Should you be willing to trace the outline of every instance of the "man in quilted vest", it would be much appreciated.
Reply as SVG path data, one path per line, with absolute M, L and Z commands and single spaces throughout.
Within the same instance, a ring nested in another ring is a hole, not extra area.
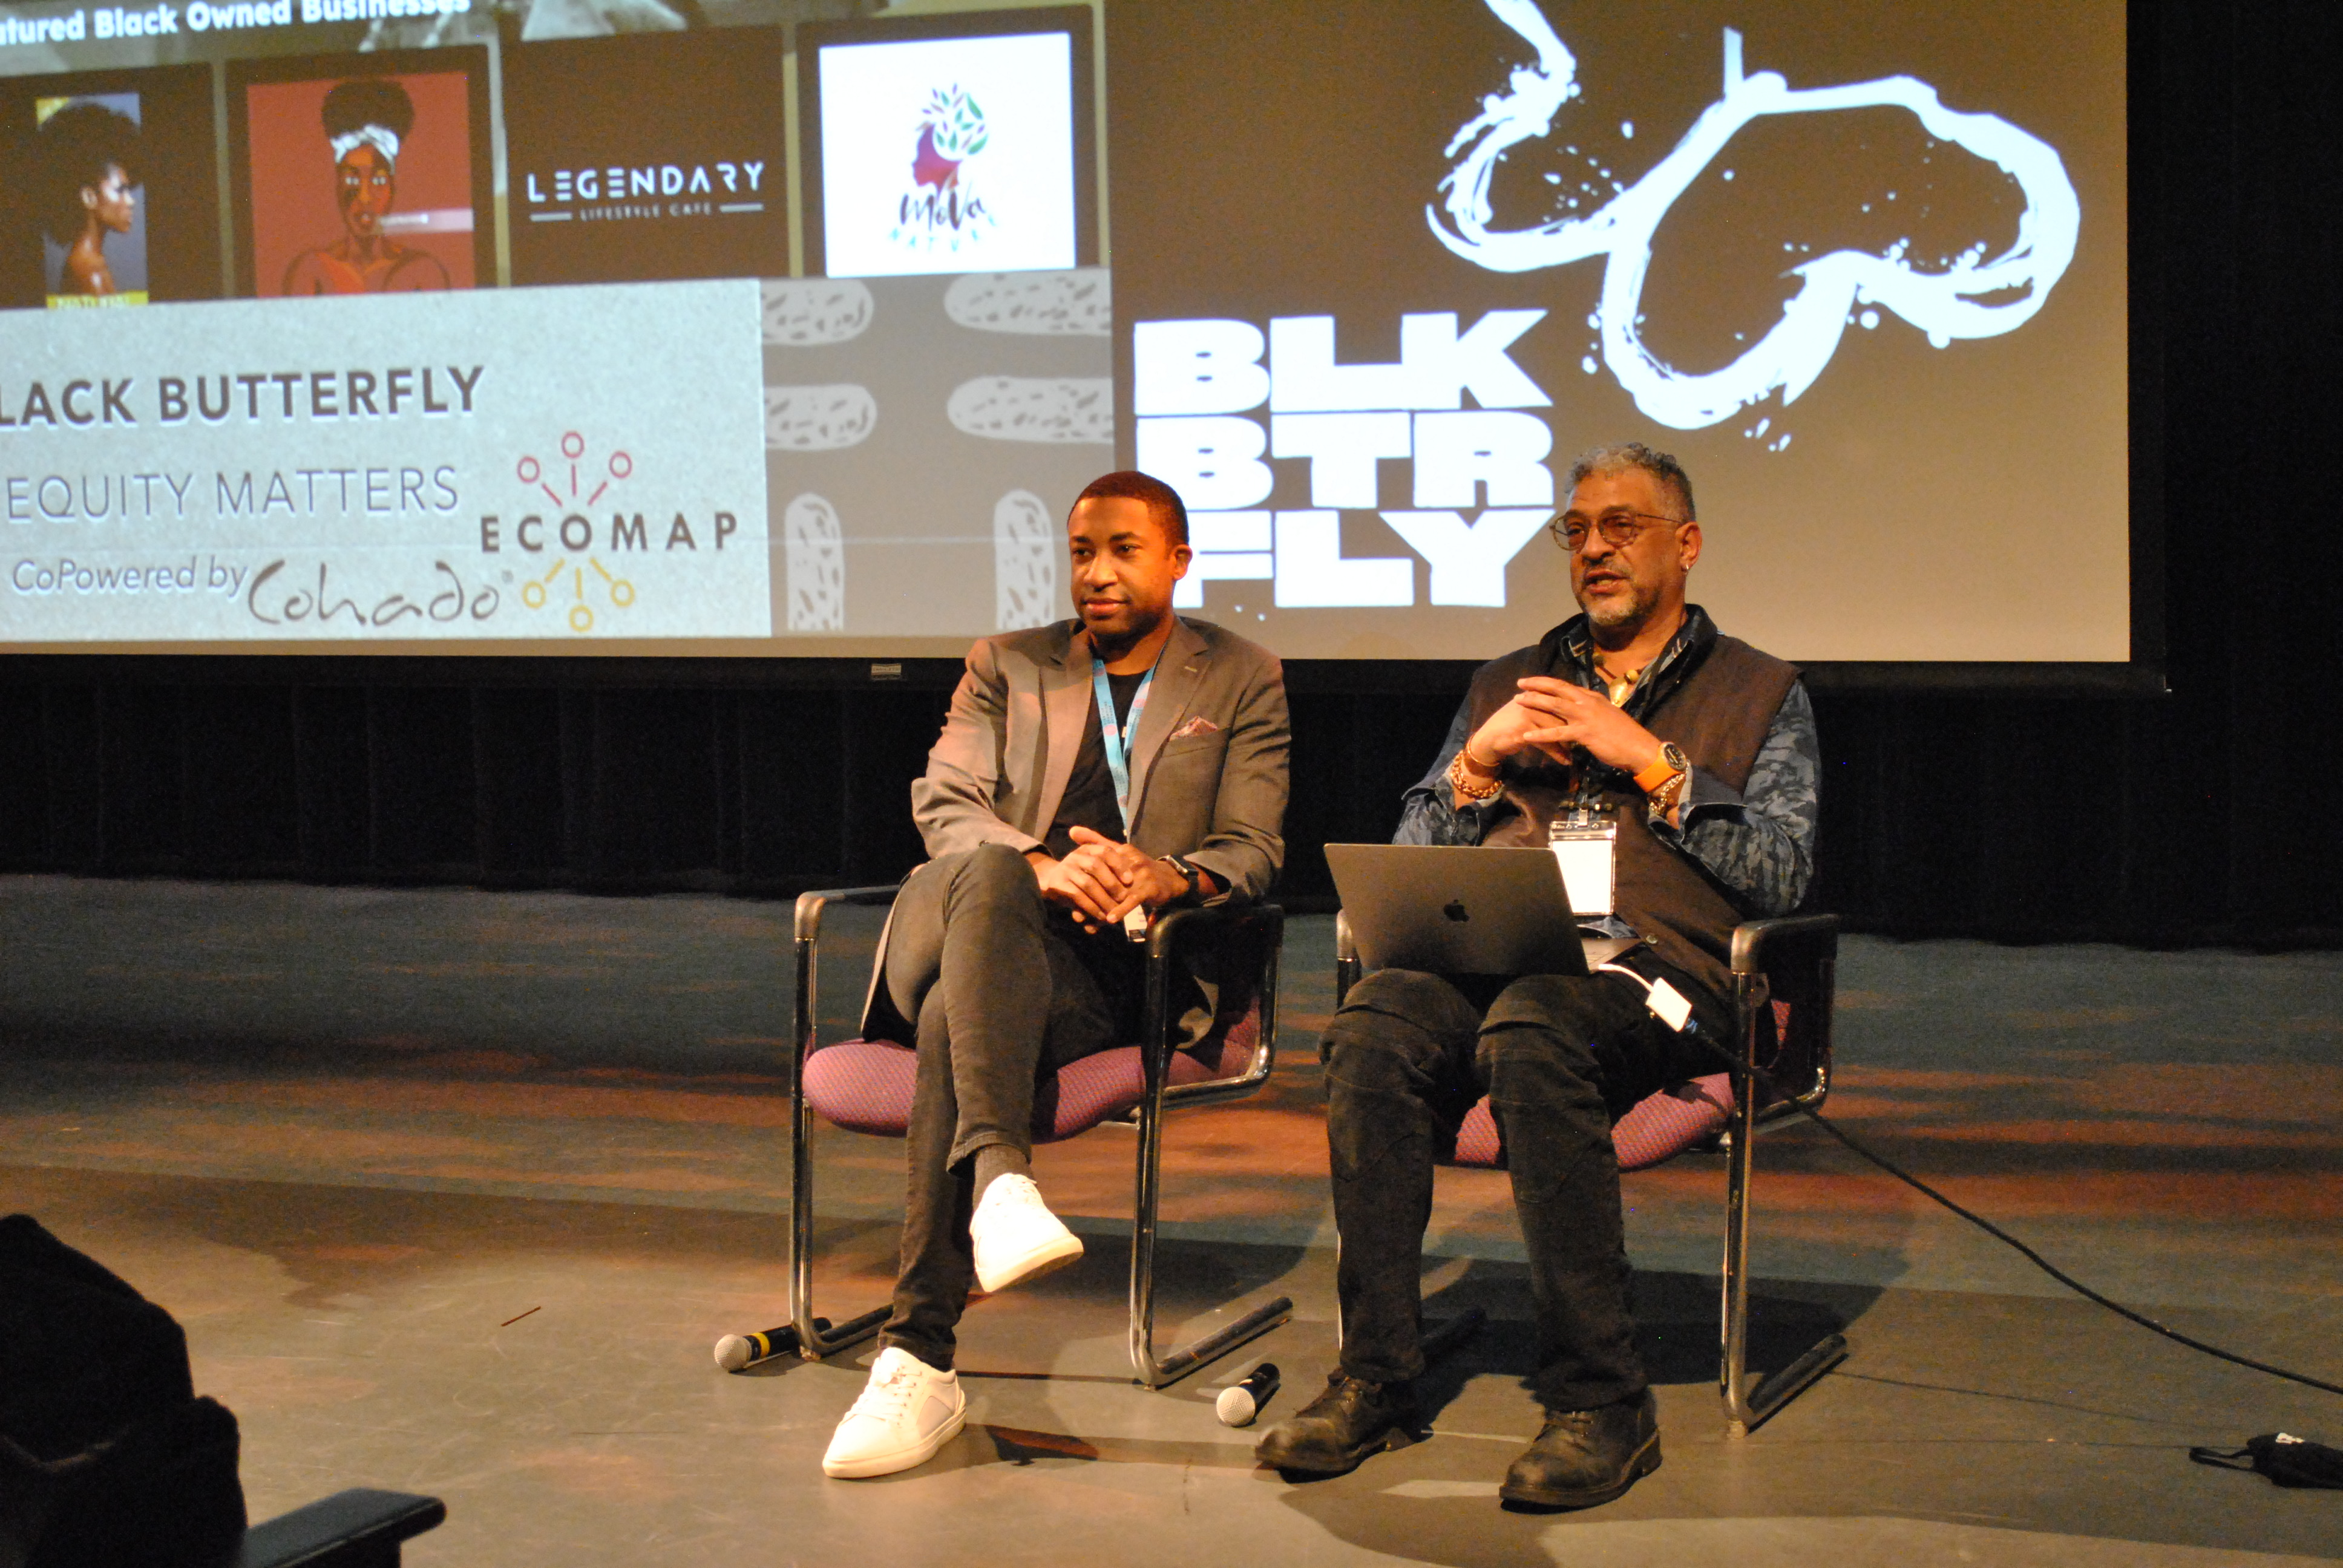
M 1260 1460 L 1295 1474 L 1341 1474 L 1416 1432 L 1412 1381 L 1423 1372 L 1418 1280 L 1435 1158 L 1453 1150 L 1461 1122 L 1483 1094 L 1490 1098 L 1526 1244 L 1537 1316 L 1536 1394 L 1546 1414 L 1543 1432 L 1508 1470 L 1501 1497 L 1529 1507 L 1585 1507 L 1615 1499 L 1661 1460 L 1654 1402 L 1634 1345 L 1613 1124 L 1642 1098 L 1715 1065 L 1690 1033 L 1728 1040 L 1729 939 L 1741 920 L 1792 910 L 1812 878 L 1819 765 L 1812 711 L 1795 669 L 1719 632 L 1684 590 L 1703 542 L 1687 476 L 1670 456 L 1632 443 L 1591 451 L 1572 468 L 1569 505 L 1553 524 L 1583 614 L 1478 671 L 1435 765 L 1404 797 L 1400 843 L 1544 845 L 1554 818 L 1584 807 L 1615 819 L 1614 912 L 1604 931 L 1644 940 L 1620 962 L 1636 974 L 1463 976 L 1381 969 L 1358 983 L 1327 1029 L 1329 1130 L 1343 1332 L 1340 1362 L 1322 1395 L 1260 1441 Z M 1686 1030 L 1663 1020 L 1670 992 L 1691 1004 Z
M 892 909 L 864 1030 L 916 1042 L 916 1089 L 907 1132 L 909 1175 L 900 1271 L 869 1385 L 837 1429 L 823 1464 L 832 1478 L 877 1477 L 921 1464 L 963 1427 L 965 1403 L 953 1370 L 957 1323 L 971 1288 L 1001 1292 L 1081 1257 L 1081 1241 L 1049 1211 L 1029 1171 L 1037 1077 L 1136 1040 L 1144 989 L 1144 933 L 1149 913 L 1174 904 L 1254 901 L 1265 895 L 1282 859 L 1290 727 L 1281 663 L 1262 647 L 1172 612 L 1173 589 L 1191 562 L 1185 507 L 1169 485 L 1126 471 L 1095 480 L 1071 508 L 1067 528 L 1075 618 L 979 641 L 911 800 L 930 860 L 907 879 Z M 1197 1044 L 1213 1027 L 1220 993 L 1203 961 L 1180 981 L 1193 993 L 1180 1016 L 1183 1044 Z

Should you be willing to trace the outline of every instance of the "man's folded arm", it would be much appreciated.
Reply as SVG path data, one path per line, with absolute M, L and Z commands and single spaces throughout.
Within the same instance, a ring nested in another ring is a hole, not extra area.
M 1281 664 L 1265 658 L 1252 673 L 1238 700 L 1223 756 L 1211 832 L 1184 857 L 1220 884 L 1220 890 L 1204 901 L 1252 903 L 1266 897 L 1282 863 L 1285 845 L 1281 832 L 1290 790 L 1291 724 Z
M 1818 823 L 1819 751 L 1813 709 L 1803 684 L 1794 685 L 1772 720 L 1745 789 L 1737 792 L 1705 770 L 1694 769 L 1680 814 L 1680 828 L 1658 820 L 1652 825 L 1655 836 L 1697 862 L 1726 887 L 1753 916 L 1785 914 L 1796 908 L 1812 882 Z M 1446 772 L 1469 736 L 1469 705 L 1460 706 L 1433 766 L 1404 796 L 1395 843 L 1427 845 L 1478 845 L 1494 803 L 1457 805 Z
M 1441 751 L 1428 775 L 1403 793 L 1401 821 L 1393 835 L 1393 843 L 1414 845 L 1473 846 L 1480 842 L 1496 801 L 1456 806 L 1447 771 L 1469 738 L 1470 698 L 1459 706 Z
M 1802 683 L 1793 685 L 1772 720 L 1744 790 L 1736 792 L 1709 773 L 1694 769 L 1680 812 L 1681 827 L 1655 820 L 1652 831 L 1706 869 L 1753 916 L 1779 916 L 1795 910 L 1811 884 L 1818 828 L 1819 748 L 1812 706 Z
M 1041 847 L 1041 841 L 1004 820 L 995 809 L 1006 730 L 1006 683 L 991 642 L 979 641 L 968 656 L 965 672 L 956 688 L 940 739 L 930 750 L 923 776 L 910 786 L 914 817 L 930 856 L 934 859 L 998 842 L 1025 853 Z

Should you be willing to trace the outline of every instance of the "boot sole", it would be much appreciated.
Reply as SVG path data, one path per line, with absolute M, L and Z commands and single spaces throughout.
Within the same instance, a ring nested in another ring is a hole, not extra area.
M 1502 1502 L 1554 1510 L 1581 1509 L 1606 1503 L 1624 1494 L 1641 1478 L 1656 1471 L 1662 1463 L 1659 1435 L 1656 1431 L 1629 1462 L 1623 1479 L 1599 1487 L 1575 1490 L 1552 1489 L 1504 1484 L 1498 1491 Z
M 1409 1446 L 1415 1439 L 1403 1424 L 1393 1428 L 1347 1453 L 1342 1462 L 1331 1467 L 1292 1461 L 1275 1461 L 1256 1454 L 1257 1462 L 1278 1470 L 1282 1474 L 1325 1479 L 1350 1473 L 1375 1454 Z
M 980 1271 L 977 1282 L 980 1292 L 989 1295 L 1036 1280 L 1078 1261 L 1085 1253 L 1081 1238 L 1069 1234 L 1026 1256 L 1006 1273 L 989 1280 Z

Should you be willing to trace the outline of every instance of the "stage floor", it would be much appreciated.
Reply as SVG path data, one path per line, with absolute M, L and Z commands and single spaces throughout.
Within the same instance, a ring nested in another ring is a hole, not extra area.
M 414 1564 L 1185 1563 L 1576 1563 L 2223 1564 L 2343 1560 L 2343 1499 L 2188 1464 L 2185 1449 L 2280 1428 L 2343 1444 L 2343 1401 L 2198 1357 L 2071 1299 L 2015 1256 L 1799 1126 L 1764 1136 L 1755 1209 L 1759 1362 L 1843 1325 L 1852 1357 L 1751 1439 L 1726 1441 L 1714 1390 L 1722 1161 L 1697 1156 L 1627 1180 L 1647 1354 L 1661 1389 L 1666 1464 L 1615 1505 L 1570 1516 L 1505 1513 L 1494 1485 L 1538 1420 L 1526 1392 L 1529 1302 L 1503 1175 L 1443 1171 L 1425 1267 L 1431 1316 L 1481 1305 L 1493 1322 L 1430 1379 L 1434 1436 L 1337 1480 L 1296 1487 L 1251 1465 L 1252 1435 L 1217 1423 L 1211 1396 L 1263 1358 L 1285 1371 L 1272 1420 L 1305 1400 L 1332 1361 L 1332 1249 L 1314 1045 L 1330 1001 L 1330 920 L 1292 922 L 1277 1079 L 1255 1101 L 1175 1114 L 1168 1128 L 1161 1322 L 1166 1338 L 1282 1292 L 1297 1320 L 1162 1393 L 1131 1385 L 1122 1327 L 1132 1138 L 1111 1128 L 1040 1152 L 1039 1177 L 1091 1247 L 1080 1266 L 972 1308 L 961 1332 L 970 1427 L 929 1467 L 874 1483 L 826 1482 L 817 1461 L 862 1368 L 797 1363 L 728 1377 L 709 1358 L 714 1338 L 781 1316 L 788 1162 L 778 1058 L 788 1012 L 788 909 L 747 902 L 0 878 L 0 1209 L 29 1211 L 170 1308 L 188 1328 L 197 1385 L 237 1412 L 255 1517 L 362 1483 L 443 1496 L 450 1521 L 408 1548 Z M 2090 1282 L 2199 1337 L 2343 1382 L 2343 957 L 1849 941 L 1841 953 L 1839 1117 Z M 822 1312 L 877 1305 L 890 1271 L 900 1146 L 833 1131 L 820 1139 Z M 859 1004 L 872 924 L 838 919 L 825 1012 Z

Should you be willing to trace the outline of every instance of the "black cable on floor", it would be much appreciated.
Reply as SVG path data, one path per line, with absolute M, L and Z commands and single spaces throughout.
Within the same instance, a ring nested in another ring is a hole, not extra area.
M 2187 1347 L 2217 1359 L 2341 1396 L 2343 1386 L 2247 1357 L 2194 1338 L 2127 1307 L 2078 1281 L 2042 1257 L 2034 1249 L 1989 1221 L 1956 1201 L 1864 1144 L 1817 1111 L 1801 1107 L 1799 1113 L 1814 1122 L 1851 1151 L 2016 1251 L 2047 1275 L 2083 1298 L 2130 1322 Z M 1746 1068 L 1767 1091 L 1785 1101 L 1795 1102 L 1795 1096 L 1783 1093 L 1768 1071 L 1753 1065 Z M 1728 1048 L 1694 1030 L 1694 1039 L 1728 1060 L 1738 1072 L 1744 1066 Z

